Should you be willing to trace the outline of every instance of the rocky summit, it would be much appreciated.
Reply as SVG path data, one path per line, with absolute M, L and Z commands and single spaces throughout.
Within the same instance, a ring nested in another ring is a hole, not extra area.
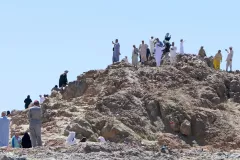
M 28 159 L 34 158 L 45 159 L 156 159 L 204 159 L 239 158 L 240 154 L 237 150 L 240 146 L 240 137 L 238 133 L 240 132 L 240 75 L 238 71 L 230 73 L 223 71 L 217 71 L 212 68 L 212 63 L 210 57 L 202 61 L 193 55 L 178 55 L 176 66 L 172 66 L 165 63 L 160 67 L 155 67 L 154 60 L 147 62 L 146 65 L 135 68 L 130 64 L 122 62 L 110 65 L 104 70 L 91 70 L 82 74 L 77 77 L 76 81 L 70 82 L 67 88 L 61 92 L 57 92 L 53 91 L 51 96 L 42 104 L 43 120 L 42 132 L 44 147 L 30 150 L 7 150 L 2 151 L 3 159 L 18 157 Z M 19 131 L 22 135 L 28 128 L 27 109 L 24 111 L 14 111 L 12 117 L 11 131 Z M 69 147 L 64 145 L 67 136 L 70 131 L 74 131 L 78 140 L 83 137 L 87 138 L 88 142 Z M 110 142 L 104 143 L 97 143 L 97 137 L 102 136 Z M 162 146 L 166 146 L 167 152 L 161 150 Z

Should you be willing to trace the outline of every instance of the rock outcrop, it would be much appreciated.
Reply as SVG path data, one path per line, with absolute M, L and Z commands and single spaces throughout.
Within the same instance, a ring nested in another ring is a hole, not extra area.
M 84 73 L 78 76 L 76 81 L 70 82 L 67 88 L 62 92 L 53 92 L 49 98 L 42 104 L 43 118 L 43 139 L 46 145 L 52 144 L 52 139 L 64 140 L 69 131 L 75 131 L 78 139 L 85 137 L 92 141 L 97 141 L 97 136 L 102 136 L 107 140 L 112 142 L 139 143 L 143 140 L 158 141 L 160 145 L 172 145 L 173 148 L 178 148 L 178 146 L 189 147 L 195 142 L 199 145 L 211 145 L 215 147 L 236 148 L 240 147 L 240 139 L 238 135 L 240 128 L 240 121 L 239 117 L 240 111 L 240 78 L 239 73 L 229 73 L 222 71 L 215 71 L 210 65 L 211 59 L 203 61 L 192 55 L 179 55 L 175 66 L 165 65 L 158 67 L 153 67 L 155 63 L 153 59 L 145 64 L 147 65 L 135 68 L 130 64 L 122 62 L 110 65 L 104 70 L 92 70 Z M 19 112 L 12 117 L 12 129 L 18 129 L 22 134 L 27 128 L 26 111 Z

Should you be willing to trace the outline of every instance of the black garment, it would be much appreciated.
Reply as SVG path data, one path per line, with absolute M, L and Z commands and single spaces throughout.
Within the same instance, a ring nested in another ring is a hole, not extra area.
M 148 62 L 151 52 L 150 54 L 150 50 L 151 49 L 147 48 L 147 55 L 146 53 L 147 60 Z
M 27 133 L 25 133 L 22 139 L 22 148 L 32 148 L 31 140 L 29 134 Z
M 82 142 L 86 142 L 88 140 L 86 139 L 88 138 L 84 137 L 79 141 Z
M 141 54 L 140 57 L 140 61 L 138 62 L 141 62 Z
M 10 115 L 10 111 L 7 111 L 7 116 Z
M 27 97 L 24 101 L 25 105 L 25 108 L 26 110 L 32 101 L 30 97 Z
M 67 74 L 61 74 L 59 81 L 59 87 L 65 87 L 66 86 L 68 81 L 67 78 Z

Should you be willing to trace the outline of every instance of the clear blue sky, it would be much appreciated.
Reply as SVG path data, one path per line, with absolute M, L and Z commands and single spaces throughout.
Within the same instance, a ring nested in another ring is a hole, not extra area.
M 43 0 L 39 1 L 31 0 L 6 0 L 0 2 L 0 18 L 1 22 L 0 29 L 1 78 L 0 79 L 1 87 L 0 98 L 1 96 L 0 110 L 23 109 L 24 105 L 23 101 L 29 93 L 33 100 L 38 99 L 38 94 L 50 93 L 50 89 L 56 84 L 58 84 L 59 76 L 66 69 L 70 71 L 68 77 L 69 81 L 75 80 L 78 75 L 85 71 L 92 69 L 103 69 L 112 61 L 112 46 L 111 41 L 118 37 L 121 47 L 122 58 L 126 55 L 131 58 L 132 45 L 136 43 L 137 47 L 143 39 L 148 43 L 149 36 L 159 37 L 162 41 L 167 31 L 173 36 L 171 41 L 175 41 L 179 50 L 179 40 L 182 38 L 186 40 L 185 47 L 185 51 L 189 53 L 197 53 L 201 45 L 205 46 L 206 51 L 208 55 L 212 55 L 216 53 L 218 49 L 222 50 L 224 60 L 226 56 L 224 49 L 233 46 L 234 51 L 233 68 L 236 69 L 240 67 L 236 60 L 240 58 L 238 54 L 240 33 L 239 9 L 240 1 L 236 0 L 221 1 L 217 0 L 174 0 L 170 1 L 154 0 L 145 1 L 141 0 L 122 0 L 118 1 L 102 0 L 87 1 L 79 0 Z M 225 61 L 221 67 L 225 67 Z

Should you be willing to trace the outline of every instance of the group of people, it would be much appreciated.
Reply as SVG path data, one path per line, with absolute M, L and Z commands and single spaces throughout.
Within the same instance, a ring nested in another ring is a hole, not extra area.
M 10 126 L 10 118 L 8 117 L 6 112 L 2 112 L 2 114 L 0 118 L 0 147 L 8 147 L 9 145 Z M 30 137 L 28 133 L 29 132 L 25 132 L 25 133 L 22 138 L 20 137 L 18 132 L 16 132 L 14 133 L 12 138 L 11 143 L 12 148 L 31 148 L 32 146 L 32 142 L 34 142 L 34 134 L 32 130 L 30 130 L 30 134 L 32 135 L 31 139 Z
M 159 39 L 160 38 L 155 38 L 152 36 L 149 41 L 149 47 L 143 40 L 137 49 L 136 45 L 133 45 L 132 56 L 132 64 L 135 68 L 139 64 L 138 59 L 139 56 L 141 64 L 144 64 L 144 62 L 148 61 L 150 56 L 154 56 L 154 57 L 156 61 L 156 65 L 158 68 L 161 64 L 163 58 L 167 56 L 169 57 L 170 63 L 172 65 L 176 64 L 177 47 L 176 47 L 174 42 L 170 43 L 171 36 L 167 33 L 162 43 Z M 119 58 L 121 54 L 120 51 L 120 44 L 117 38 L 114 43 L 112 40 L 112 44 L 114 45 L 113 50 L 113 55 L 112 62 L 114 63 L 119 62 Z M 226 70 L 227 72 L 229 67 L 230 67 L 230 71 L 232 71 L 232 68 L 233 50 L 231 46 L 228 51 L 226 48 L 226 51 L 228 54 L 226 61 Z M 220 70 L 220 64 L 222 61 L 222 57 L 221 50 L 219 50 L 217 54 L 214 56 L 213 61 L 213 65 L 216 70 Z M 200 59 L 205 60 L 203 59 L 207 56 L 203 46 L 202 46 L 199 51 L 198 55 Z M 185 42 L 182 38 L 180 41 L 180 45 L 179 54 L 185 54 L 184 49 L 184 42 Z M 124 57 L 123 61 L 128 62 L 127 56 Z

